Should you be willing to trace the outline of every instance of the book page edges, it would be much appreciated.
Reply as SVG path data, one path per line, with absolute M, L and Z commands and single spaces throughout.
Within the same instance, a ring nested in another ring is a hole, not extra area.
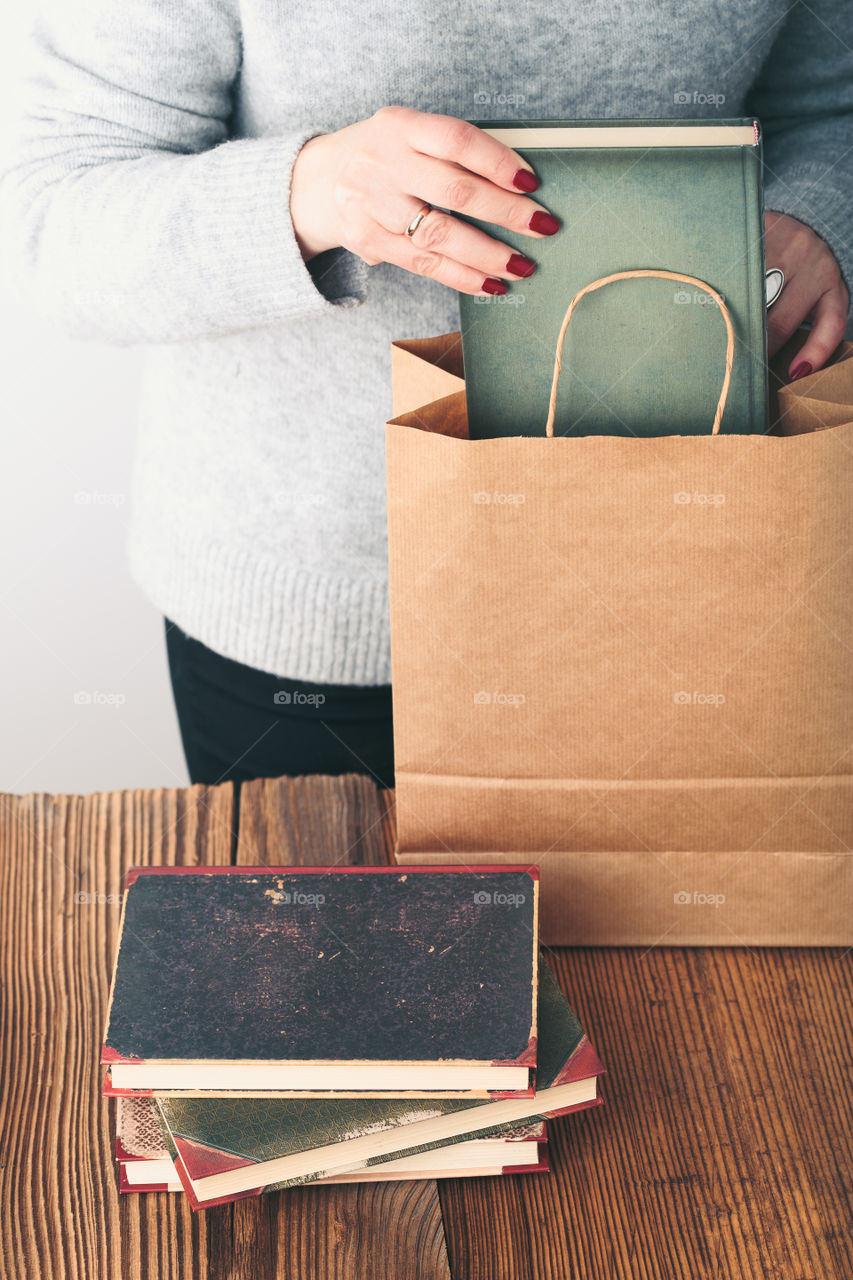
M 428 1142 L 457 1137 L 502 1124 L 547 1114 L 546 1108 L 562 1108 L 589 1101 L 582 1087 L 586 1082 L 573 1082 L 542 1091 L 532 1099 L 501 1101 L 404 1126 L 407 1147 L 418 1146 Z M 350 1142 L 338 1143 L 297 1155 L 262 1163 L 266 1184 L 311 1175 L 319 1167 L 333 1169 L 338 1158 L 347 1165 L 346 1171 L 373 1157 L 401 1150 L 399 1145 L 400 1129 L 369 1134 Z M 239 1170 L 232 1173 L 218 1174 L 204 1180 L 205 1189 L 215 1195 L 245 1190 L 252 1182 L 252 1172 Z
M 518 127 L 488 129 L 483 130 L 505 145 L 515 149 L 545 149 L 550 150 L 603 148 L 660 148 L 757 146 L 756 129 L 751 125 L 685 125 L 659 126 L 637 125 L 639 126 L 530 128 Z

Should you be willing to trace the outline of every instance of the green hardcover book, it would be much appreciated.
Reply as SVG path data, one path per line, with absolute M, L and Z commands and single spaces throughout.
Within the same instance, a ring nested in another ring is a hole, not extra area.
M 527 1121 L 598 1105 L 597 1077 L 604 1069 L 546 963 L 539 963 L 538 1060 L 535 1096 L 487 1101 L 451 1099 L 338 1099 L 156 1097 L 165 1139 L 193 1208 L 200 1208 L 422 1154 L 452 1144 L 504 1135 Z
M 470 438 L 545 434 L 558 337 L 568 304 L 583 287 L 614 273 L 635 270 L 663 270 L 700 279 L 722 295 L 731 316 L 735 339 L 732 377 L 720 432 L 765 433 L 768 427 L 761 131 L 756 120 L 473 121 L 528 160 L 541 182 L 533 197 L 561 221 L 554 236 L 535 239 L 471 218 L 465 219 L 538 264 L 532 277 L 511 283 L 505 295 L 487 298 L 458 295 Z M 710 434 L 724 379 L 727 333 L 717 302 L 695 285 L 662 278 L 631 278 L 610 283 L 581 298 L 565 335 L 553 430 L 554 435 L 627 435 Z
M 549 1171 L 546 1121 L 534 1121 L 495 1133 L 447 1144 L 413 1154 L 397 1155 L 348 1172 L 332 1174 L 310 1180 L 320 1186 L 339 1183 L 419 1180 L 452 1177 L 494 1176 L 512 1173 L 541 1173 Z M 158 1138 L 156 1155 L 119 1161 L 121 1192 L 183 1191 L 176 1167 L 177 1147 L 169 1135 L 160 1136 L 160 1124 L 155 1120 Z M 154 1099 L 118 1097 L 116 1101 L 120 1113 L 122 1104 L 132 1103 L 149 1107 L 154 1115 L 158 1114 Z

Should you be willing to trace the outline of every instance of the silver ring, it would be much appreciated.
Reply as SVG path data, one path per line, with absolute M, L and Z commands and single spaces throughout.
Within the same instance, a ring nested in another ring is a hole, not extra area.
M 406 228 L 404 234 L 411 238 L 428 213 L 432 211 L 432 207 L 429 203 L 424 203 Z
M 779 268 L 768 268 L 765 275 L 766 308 L 769 308 L 778 298 L 783 288 L 785 279 L 783 271 Z

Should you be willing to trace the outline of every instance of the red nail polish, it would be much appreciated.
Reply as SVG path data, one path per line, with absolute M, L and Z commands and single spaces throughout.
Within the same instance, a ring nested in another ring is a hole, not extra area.
M 536 264 L 524 255 L 517 253 L 513 253 L 506 264 L 506 269 L 509 273 L 523 277 L 528 277 L 533 274 L 536 268 Z
M 805 361 L 796 365 L 790 372 L 790 378 L 792 382 L 812 373 L 813 367 L 810 362 Z
M 513 185 L 520 190 L 524 192 L 531 192 L 537 189 L 540 184 L 538 177 L 529 170 L 522 168 L 517 171 L 513 178 Z
M 560 225 L 558 220 L 548 213 L 538 209 L 532 216 L 528 225 L 531 230 L 547 235 L 552 235 L 559 229 Z
M 494 295 L 500 295 L 507 293 L 507 285 L 502 281 L 492 278 L 486 278 L 481 287 L 484 292 Z

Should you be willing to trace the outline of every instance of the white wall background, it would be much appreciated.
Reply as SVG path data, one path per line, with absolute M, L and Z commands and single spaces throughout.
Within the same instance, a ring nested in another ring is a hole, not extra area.
M 124 553 L 142 352 L 71 341 L 15 299 L 0 280 L 0 360 L 3 445 L 0 478 L 0 670 L 2 729 L 0 736 L 0 792 L 88 792 L 121 788 L 182 786 L 188 783 L 168 677 L 162 617 L 130 579 Z M 0 17 L 0 122 L 13 120 L 22 44 L 28 24 L 28 3 L 23 0 Z

